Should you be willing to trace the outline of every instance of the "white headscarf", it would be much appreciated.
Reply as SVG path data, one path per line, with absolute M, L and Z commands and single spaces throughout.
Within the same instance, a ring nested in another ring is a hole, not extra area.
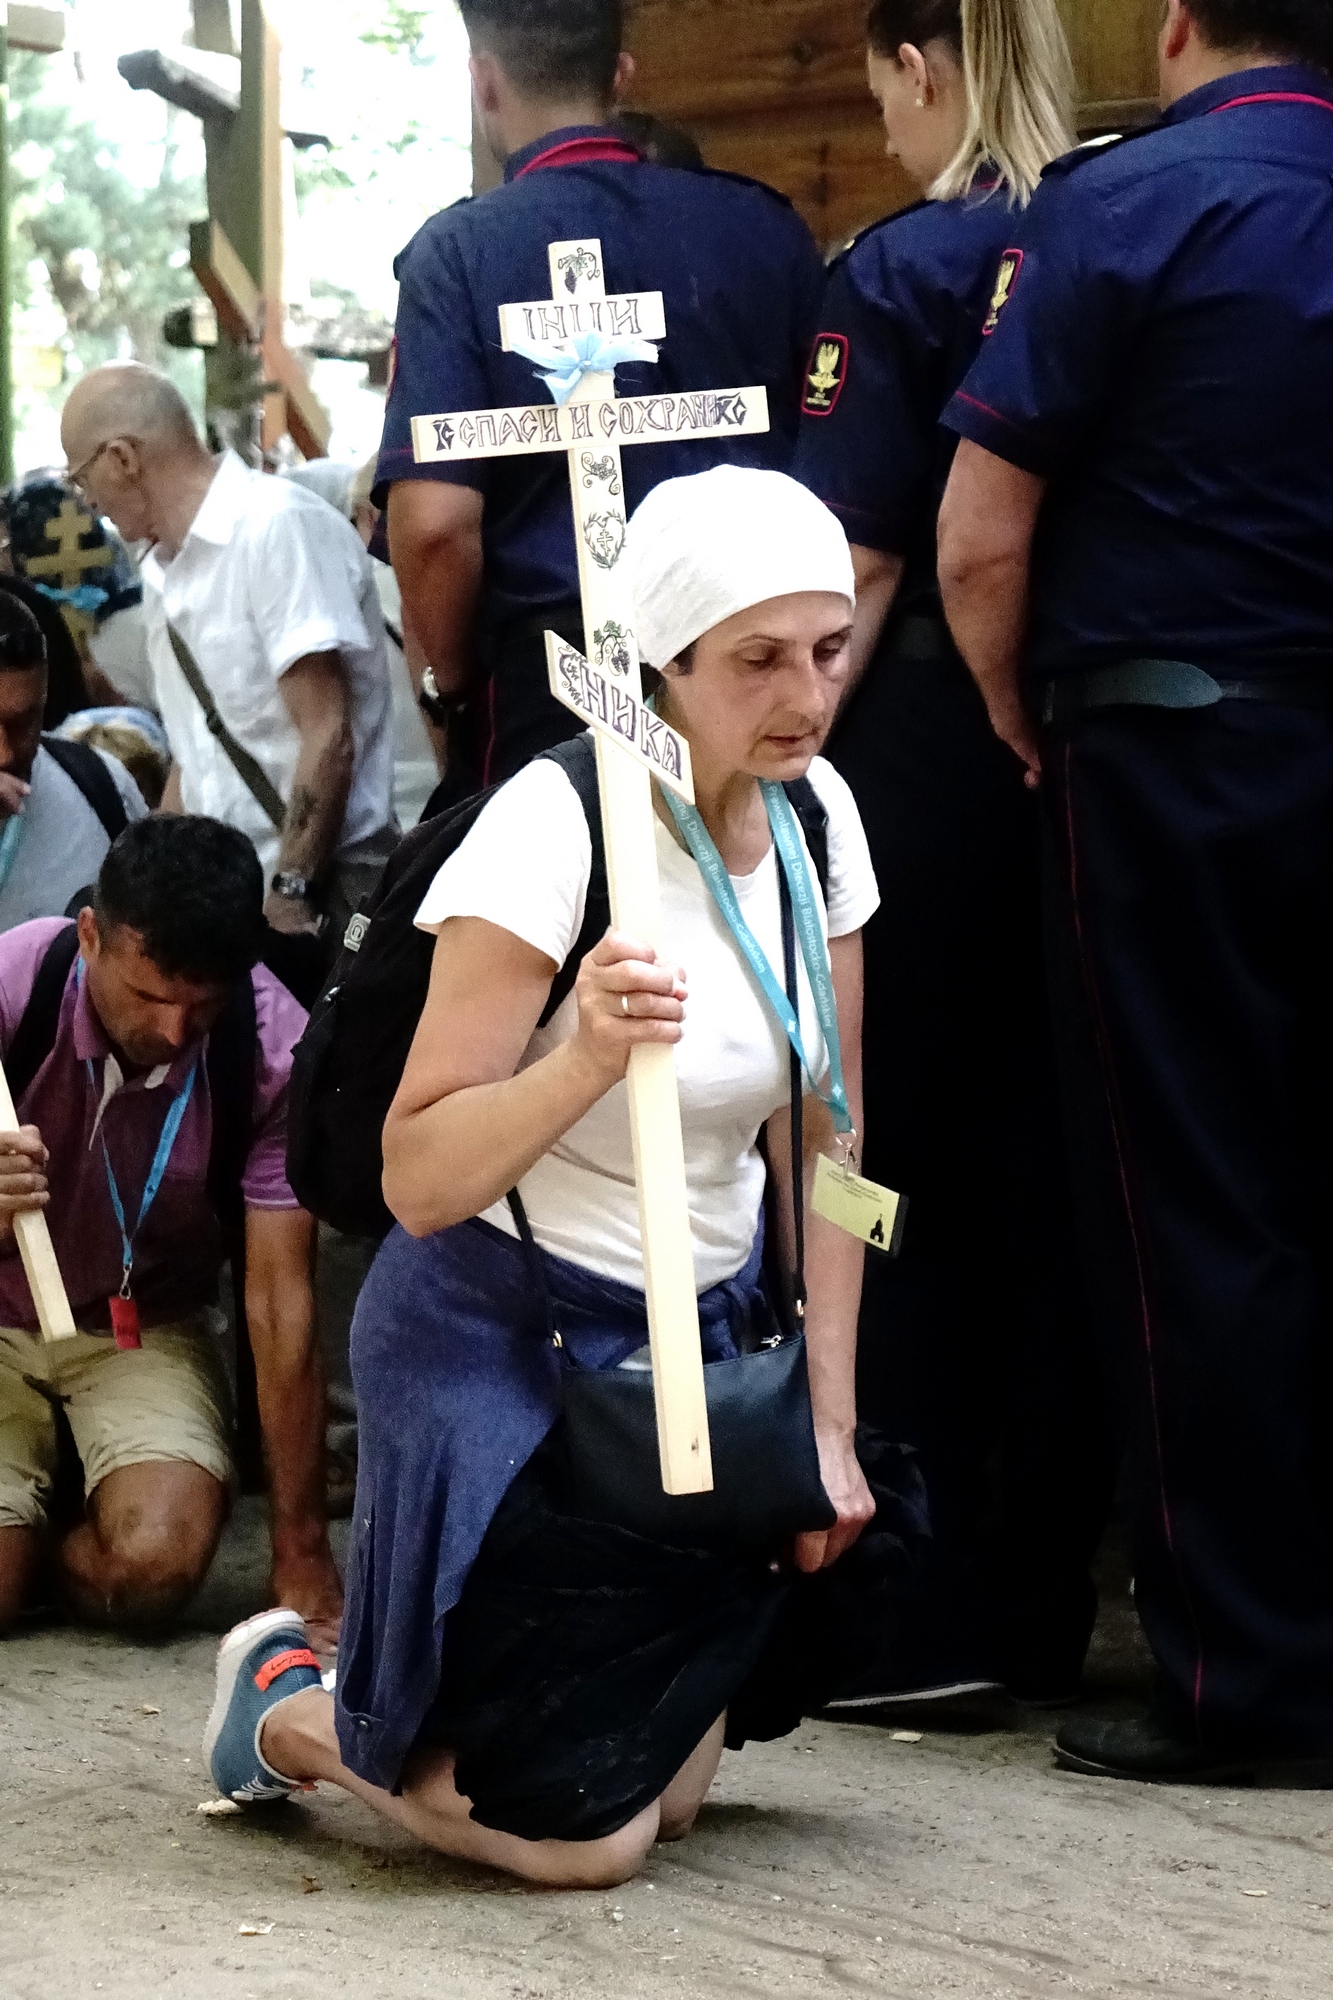
M 805 487 L 778 472 L 724 465 L 696 475 L 668 480 L 655 488 L 632 515 L 627 538 L 635 579 L 638 646 L 643 663 L 660 669 L 704 634 L 737 613 L 775 598 L 803 592 L 832 592 L 855 604 L 855 581 L 846 534 L 834 514 Z

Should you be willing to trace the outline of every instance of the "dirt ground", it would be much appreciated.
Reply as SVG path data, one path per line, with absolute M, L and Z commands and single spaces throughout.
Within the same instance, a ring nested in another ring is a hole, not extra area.
M 538 1894 L 423 1852 L 354 1803 L 328 1790 L 267 1815 L 207 1819 L 196 1808 L 213 1795 L 198 1753 L 217 1634 L 261 1603 L 265 1538 L 260 1503 L 243 1502 L 210 1582 L 181 1635 L 150 1649 L 44 1622 L 0 1644 L 0 1994 L 3 2000 L 269 2000 L 269 1996 L 355 1996 L 355 2000 L 636 2000 L 848 1993 L 989 2000 L 1053 1995 L 1255 1996 L 1260 2000 L 1327 2000 L 1333 1985 L 1333 1795 L 1152 1788 L 1057 1775 L 1049 1757 L 1050 1722 L 1007 1706 L 885 1715 L 882 1725 L 812 1723 L 788 1741 L 730 1756 L 693 1837 L 655 1852 L 642 1879 L 616 1894 Z M 1097 1644 L 1093 1688 L 1126 1698 L 1144 1677 L 1127 1600 L 1113 1593 Z

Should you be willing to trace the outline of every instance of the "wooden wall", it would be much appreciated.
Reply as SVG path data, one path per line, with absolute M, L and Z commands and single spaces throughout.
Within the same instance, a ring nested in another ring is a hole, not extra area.
M 692 131 L 711 165 L 766 180 L 792 198 L 823 245 L 832 245 L 915 197 L 917 191 L 884 153 L 884 137 L 866 84 L 864 64 L 864 0 L 641 0 L 631 5 L 628 42 L 639 68 L 630 102 Z M 1103 130 L 1150 115 L 1156 96 L 1155 47 L 1161 0 L 1061 0 L 1078 64 L 1085 130 Z

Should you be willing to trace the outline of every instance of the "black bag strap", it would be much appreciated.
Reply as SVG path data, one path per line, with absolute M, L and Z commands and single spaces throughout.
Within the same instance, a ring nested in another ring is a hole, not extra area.
M 555 977 L 538 1026 L 546 1026 L 573 990 L 583 958 L 600 942 L 610 924 L 609 891 L 594 738 L 589 731 L 542 754 L 561 766 L 578 796 L 589 827 L 592 858 L 582 926 L 565 961 Z
M 784 785 L 784 789 L 800 823 L 810 857 L 815 867 L 822 893 L 827 904 L 829 877 L 828 813 L 810 778 L 804 777 Z
M 208 1194 L 226 1235 L 233 1243 L 244 1228 L 242 1181 L 253 1142 L 257 1043 L 258 1039 L 253 979 L 249 973 L 235 982 L 209 1036 L 205 1062 L 211 1104 L 212 1134 L 207 1176 Z
M 86 743 L 43 735 L 41 746 L 77 788 L 101 824 L 109 841 L 114 842 L 128 825 L 128 817 L 122 797 L 111 772 L 97 751 Z
M 804 1083 L 800 1059 L 788 1043 L 791 1115 L 791 1165 L 794 1231 L 794 1269 L 792 1279 L 793 1313 L 799 1327 L 803 1324 L 806 1304 L 803 1127 Z M 785 871 L 779 864 L 778 870 L 782 929 L 785 987 L 790 1004 L 799 1019 L 799 993 L 793 908 Z
M 54 1047 L 64 993 L 79 949 L 77 926 L 70 922 L 51 940 L 38 966 L 32 989 L 4 1061 L 6 1075 L 16 1107 Z
M 188 645 L 174 626 L 168 623 L 168 636 L 183 676 L 203 711 L 206 725 L 245 786 L 278 832 L 285 826 L 286 808 L 281 796 L 259 763 L 237 740 L 221 717 L 212 694 Z

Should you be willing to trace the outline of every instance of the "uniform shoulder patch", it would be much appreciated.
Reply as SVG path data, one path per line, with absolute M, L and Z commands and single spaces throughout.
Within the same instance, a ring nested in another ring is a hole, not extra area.
M 1099 159 L 1108 153 L 1133 144 L 1162 129 L 1156 121 L 1121 133 L 1103 135 L 1086 141 L 1048 163 L 1041 178 L 1060 178 L 1073 173 Z
M 836 406 L 845 383 L 850 345 L 847 336 L 833 332 L 822 332 L 814 339 L 801 408 L 810 417 L 829 417 Z
M 990 337 L 997 328 L 1001 313 L 1010 300 L 1024 263 L 1024 252 L 1016 247 L 1003 252 L 998 271 L 995 290 L 992 296 L 988 313 L 982 328 L 983 337 Z

